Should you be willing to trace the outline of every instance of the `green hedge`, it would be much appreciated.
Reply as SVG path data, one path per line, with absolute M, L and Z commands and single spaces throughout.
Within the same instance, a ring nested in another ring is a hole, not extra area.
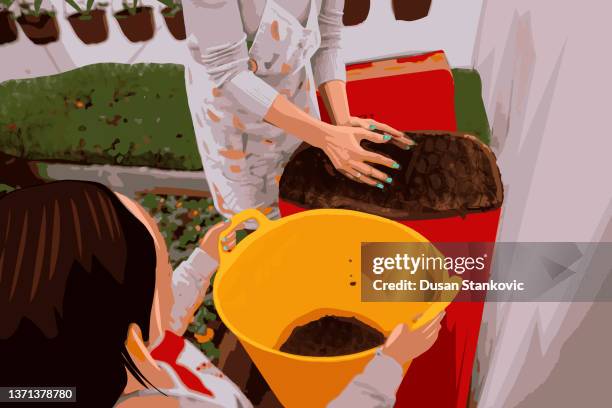
M 182 170 L 200 170 L 201 166 L 186 96 L 182 66 L 171 64 L 96 64 L 53 76 L 24 80 L 7 81 L 0 85 L 0 148 L 3 152 L 29 160 L 98 164 L 109 164 L 145 166 Z M 455 77 L 457 119 L 460 130 L 474 133 L 487 143 L 489 139 L 489 128 L 481 96 L 480 78 L 474 70 L 453 70 Z
M 0 144 L 3 152 L 31 160 L 60 161 L 95 164 L 143 165 L 154 167 L 193 170 L 201 169 L 201 162 L 198 154 L 186 96 L 182 66 L 169 64 L 96 64 L 57 75 L 26 80 L 7 81 L 0 86 Z

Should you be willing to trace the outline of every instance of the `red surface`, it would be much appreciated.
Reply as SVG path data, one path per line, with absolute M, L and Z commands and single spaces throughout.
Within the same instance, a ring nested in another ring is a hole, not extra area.
M 186 387 L 193 391 L 199 392 L 208 396 L 214 397 L 213 393 L 203 384 L 199 377 L 194 374 L 186 367 L 178 363 L 177 360 L 185 345 L 185 339 L 167 330 L 162 341 L 151 353 L 152 357 L 158 361 L 164 362 L 171 366 Z
M 431 349 L 413 362 L 398 392 L 396 407 L 417 408 L 466 408 L 474 359 L 484 303 L 480 302 L 456 302 L 449 306 L 437 341 Z M 348 82 L 347 89 L 352 115 L 374 119 L 402 130 L 456 130 L 456 123 L 454 103 L 454 85 L 451 73 L 447 70 L 439 70 L 381 78 L 374 78 Z M 411 227 L 433 242 L 495 242 L 500 210 L 469 215 L 464 218 L 456 217 L 430 220 L 404 221 L 400 222 Z M 282 217 L 305 210 L 280 200 L 279 205 Z M 422 61 L 424 56 L 397 58 L 398 63 L 408 61 Z M 330 121 L 323 104 L 319 101 L 322 119 Z M 368 68 L 368 62 L 357 67 L 361 69 Z
M 456 122 L 454 104 L 454 85 L 451 73 L 446 70 L 436 70 L 407 75 L 368 79 L 348 82 L 346 86 L 352 115 L 364 118 L 370 118 L 389 125 L 401 130 L 456 130 Z M 319 101 L 321 116 L 324 121 L 329 122 L 329 117 L 320 99 Z

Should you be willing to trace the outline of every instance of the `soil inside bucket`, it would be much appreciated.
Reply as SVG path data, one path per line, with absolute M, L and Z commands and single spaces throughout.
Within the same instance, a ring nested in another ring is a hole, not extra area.
M 68 19 L 77 36 L 86 44 L 94 44 L 104 42 L 108 37 L 108 27 L 104 10 L 92 10 L 88 15 L 84 15 L 81 13 L 76 13 L 69 16 Z
M 304 208 L 331 208 L 350 209 L 399 220 L 440 218 L 492 210 L 500 207 L 503 200 L 503 189 L 494 154 L 488 147 L 473 136 L 456 133 L 418 133 L 406 132 L 418 144 L 407 151 L 390 143 L 376 144 L 368 141 L 362 142 L 363 147 L 391 158 L 401 166 L 397 170 L 378 165 L 374 166 L 393 178 L 393 182 L 381 189 L 351 180 L 339 173 L 322 150 L 304 144 L 296 151 L 286 167 L 280 182 L 280 198 Z
M 42 45 L 57 41 L 59 37 L 59 30 L 55 16 L 50 15 L 46 12 L 39 15 L 40 16 L 28 15 L 21 15 L 17 20 L 28 38 L 35 44 Z
M 134 14 L 130 14 L 129 10 L 123 10 L 114 14 L 117 20 L 123 33 L 130 41 L 135 42 L 147 41 L 153 38 L 155 31 L 155 25 L 152 7 L 138 7 Z
M 328 315 L 304 325 L 295 327 L 289 337 L 279 349 L 284 352 L 298 355 L 324 357 L 345 355 L 352 354 L 371 349 L 382 345 L 385 339 L 382 333 L 353 317 L 348 318 Z
M 14 41 L 18 38 L 18 33 L 16 25 L 12 13 L 3 9 L 0 13 L 0 44 L 10 43 Z
M 171 13 L 172 8 L 164 8 L 162 11 L 162 16 L 163 14 L 168 29 L 174 38 L 178 40 L 182 40 L 186 39 L 186 31 L 185 27 L 183 10 L 180 10 L 174 14 Z

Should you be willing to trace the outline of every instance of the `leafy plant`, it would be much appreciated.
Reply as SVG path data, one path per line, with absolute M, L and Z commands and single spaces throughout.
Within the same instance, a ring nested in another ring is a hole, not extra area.
M 0 0 L 0 11 L 7 10 L 9 9 L 14 2 L 14 0 Z
M 161 3 L 165 5 L 168 10 L 162 14 L 166 17 L 173 17 L 179 12 L 182 10 L 182 4 L 179 2 L 174 1 L 176 0 L 157 0 Z
M 91 12 L 94 8 L 94 4 L 96 4 L 94 0 L 87 0 L 84 10 L 75 0 L 65 0 L 76 12 L 80 14 L 79 19 L 84 20 L 92 20 Z M 102 7 L 107 7 L 108 3 L 97 2 L 97 6 Z
M 136 15 L 139 7 L 139 0 L 132 0 L 131 2 L 127 1 L 123 1 L 123 6 L 124 10 L 127 10 L 130 15 Z M 115 15 L 116 18 L 127 18 L 127 16 L 121 15 Z
M 42 0 L 34 0 L 34 3 L 20 3 L 20 7 L 22 15 L 28 15 L 38 17 L 42 14 L 44 14 L 51 16 L 55 16 L 55 12 L 46 10 L 42 8 Z

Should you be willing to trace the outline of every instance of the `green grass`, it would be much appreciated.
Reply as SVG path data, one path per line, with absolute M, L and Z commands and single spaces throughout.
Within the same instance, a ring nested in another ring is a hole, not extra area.
M 58 75 L 25 80 L 8 81 L 0 85 L 0 146 L 4 152 L 30 160 L 101 164 L 133 165 L 186 170 L 200 170 L 201 166 L 187 102 L 182 66 L 170 64 L 95 64 Z
M 201 170 L 201 164 L 187 102 L 183 66 L 171 64 L 96 64 L 53 76 L 22 80 L 7 81 L 0 85 L 0 148 L 3 152 L 29 160 L 56 162 L 142 166 L 181 170 Z M 481 96 L 481 80 L 476 70 L 454 69 L 456 113 L 459 130 L 475 134 L 488 144 L 490 132 Z

